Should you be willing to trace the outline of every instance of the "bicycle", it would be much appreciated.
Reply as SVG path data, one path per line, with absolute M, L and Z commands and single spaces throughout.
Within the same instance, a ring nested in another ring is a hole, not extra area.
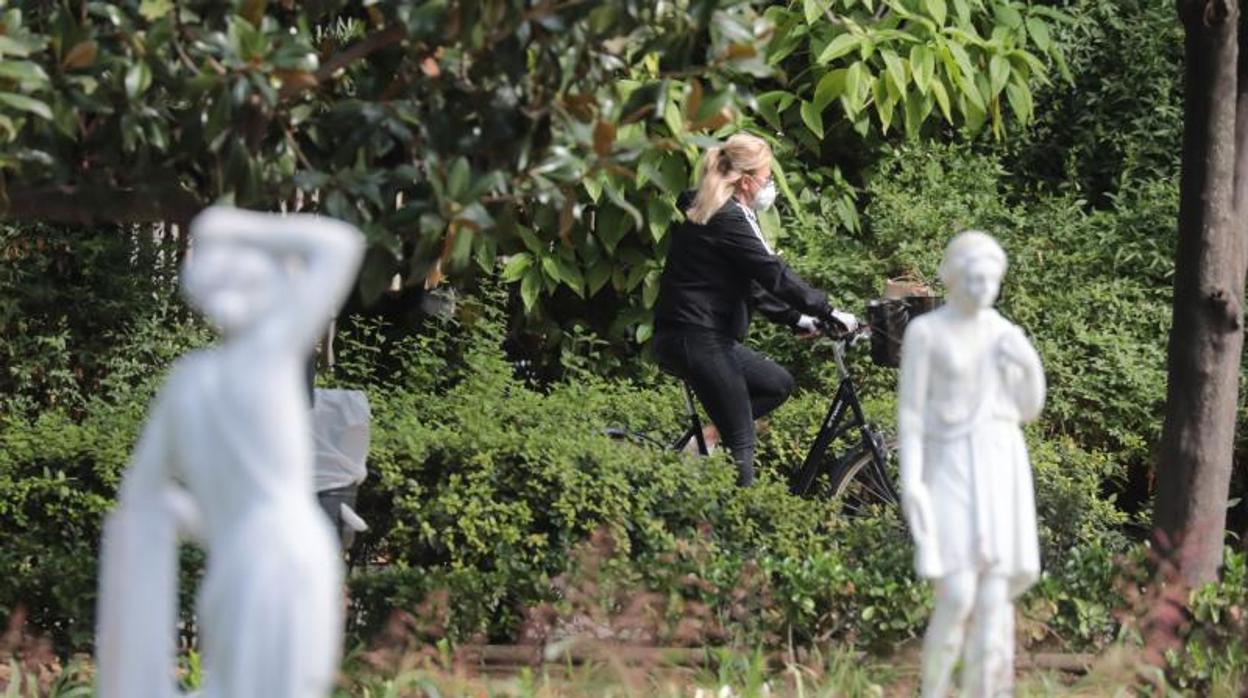
M 843 500 L 849 512 L 859 513 L 880 505 L 897 506 L 899 498 L 894 481 L 895 440 L 866 420 L 853 379 L 845 362 L 846 351 L 871 337 L 871 328 L 864 326 L 854 331 L 837 335 L 825 333 L 815 340 L 830 342 L 840 380 L 813 442 L 801 466 L 790 481 L 790 492 L 796 495 L 807 495 L 817 491 Z M 672 442 L 665 443 L 647 435 L 618 428 L 609 428 L 606 433 L 613 438 L 631 440 L 674 451 L 683 450 L 693 441 L 700 455 L 707 455 L 708 451 L 702 432 L 703 423 L 698 413 L 693 392 L 687 381 L 682 381 L 686 411 L 684 432 Z M 829 447 L 838 439 L 855 431 L 857 438 L 856 443 L 843 451 L 829 453 Z M 824 475 L 828 483 L 821 489 L 816 486 Z
M 790 493 L 797 495 L 810 495 L 821 475 L 826 475 L 827 483 L 824 492 L 831 497 L 842 499 L 851 512 L 858 512 L 878 505 L 897 506 L 900 500 L 895 482 L 895 464 L 896 440 L 866 419 L 854 380 L 848 369 L 845 358 L 847 350 L 871 338 L 871 327 L 864 325 L 856 330 L 836 336 L 829 336 L 840 381 L 814 440 L 802 464 L 790 481 Z M 836 440 L 857 431 L 857 441 L 841 453 L 828 453 L 829 446 Z

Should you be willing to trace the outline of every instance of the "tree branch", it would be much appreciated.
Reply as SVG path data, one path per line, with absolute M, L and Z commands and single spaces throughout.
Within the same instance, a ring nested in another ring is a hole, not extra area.
M 6 192 L 7 200 L 0 200 L 0 218 L 12 220 L 34 220 L 55 223 L 90 225 L 106 223 L 141 223 L 164 222 L 187 224 L 205 205 L 189 192 L 179 187 L 149 187 L 125 189 L 94 185 L 73 186 L 58 185 L 20 189 L 11 188 Z

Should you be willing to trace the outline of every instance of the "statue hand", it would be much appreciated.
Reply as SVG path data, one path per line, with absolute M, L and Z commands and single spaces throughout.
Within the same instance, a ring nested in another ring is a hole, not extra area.
M 164 504 L 172 514 L 179 536 L 186 539 L 195 540 L 201 540 L 205 537 L 201 513 L 194 500 L 186 490 L 179 486 L 171 485 L 165 489 L 163 494 Z
M 1036 352 L 1020 328 L 1016 326 L 1012 326 L 1002 334 L 996 344 L 997 354 L 1004 367 L 1012 364 L 1024 369 L 1028 368 L 1035 363 Z
M 902 507 L 916 544 L 921 547 L 926 544 L 932 533 L 932 526 L 933 522 L 930 501 L 926 487 L 920 483 L 903 485 L 901 496 Z

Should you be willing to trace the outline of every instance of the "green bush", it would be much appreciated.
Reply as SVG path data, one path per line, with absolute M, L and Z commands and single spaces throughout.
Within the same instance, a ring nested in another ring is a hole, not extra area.
M 57 403 L 32 414 L 23 409 L 30 404 L 30 395 L 20 393 L 0 403 L 0 537 L 7 541 L 0 549 L 0 609 L 0 618 L 7 618 L 18 606 L 25 608 L 31 624 L 49 634 L 61 648 L 83 646 L 92 638 L 97 555 L 103 515 L 111 508 L 120 475 L 126 464 L 151 399 L 171 359 L 206 340 L 204 328 L 190 323 L 170 322 L 171 313 L 162 313 L 113 330 L 119 338 L 112 349 L 98 358 L 96 379 L 90 388 L 68 384 L 59 389 Z M 50 362 L 64 361 L 69 349 L 43 357 Z M 185 561 L 194 569 L 196 556 L 188 552 Z
M 1216 686 L 1226 691 L 1221 695 L 1230 695 L 1229 686 L 1243 686 L 1248 677 L 1248 554 L 1228 549 L 1225 553 L 1225 560 L 1220 581 L 1195 589 L 1189 600 L 1189 623 L 1183 630 L 1179 650 L 1169 656 L 1169 679 L 1174 686 L 1196 695 L 1213 695 Z

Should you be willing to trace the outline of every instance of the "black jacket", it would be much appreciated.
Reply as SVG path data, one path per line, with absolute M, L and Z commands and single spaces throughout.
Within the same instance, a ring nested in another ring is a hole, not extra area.
M 822 319 L 831 311 L 825 294 L 810 287 L 777 256 L 769 252 L 756 235 L 740 206 L 731 199 L 702 226 L 687 220 L 672 226 L 670 246 L 661 280 L 655 313 L 656 331 L 671 331 L 689 327 L 707 328 L 743 340 L 749 325 L 749 306 L 752 301 L 768 318 L 793 326 L 803 312 Z M 686 192 L 679 198 L 678 207 L 684 212 L 692 202 L 693 192 Z

